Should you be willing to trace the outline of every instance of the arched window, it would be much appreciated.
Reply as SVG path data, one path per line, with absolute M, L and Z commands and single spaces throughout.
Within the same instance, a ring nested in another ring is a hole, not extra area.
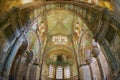
M 56 70 L 56 79 L 63 79 L 63 67 L 59 66 L 58 66 Z
M 70 78 L 70 66 L 68 66 L 64 68 L 64 75 L 65 79 Z
M 70 66 L 62 67 L 64 66 L 59 66 L 55 67 L 51 65 L 49 65 L 48 73 L 48 77 L 53 79 L 57 78 L 55 79 L 69 79 L 71 75 L 71 73 Z
M 49 67 L 48 74 L 49 79 L 50 78 L 54 78 L 54 70 L 55 68 L 54 67 L 50 65 Z

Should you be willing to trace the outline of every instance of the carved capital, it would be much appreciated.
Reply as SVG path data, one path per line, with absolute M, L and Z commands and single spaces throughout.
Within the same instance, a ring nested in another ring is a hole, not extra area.
M 99 56 L 98 55 L 100 54 L 100 52 L 99 48 L 93 48 L 92 53 L 95 58 Z
M 91 60 L 93 59 L 89 58 L 87 59 L 86 60 L 87 64 L 89 64 L 93 61 Z

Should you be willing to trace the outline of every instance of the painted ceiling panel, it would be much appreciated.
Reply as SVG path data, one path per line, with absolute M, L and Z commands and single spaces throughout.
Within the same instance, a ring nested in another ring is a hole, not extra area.
M 65 27 L 60 24 L 56 24 L 58 25 L 51 31 L 51 35 L 58 34 L 69 34 L 69 32 Z
M 74 21 L 74 17 L 72 13 L 68 11 L 62 10 L 52 10 L 54 11 L 50 11 L 47 16 L 48 27 L 48 31 L 50 35 L 59 34 L 64 34 L 68 35 L 71 34 L 71 28 L 73 25 Z

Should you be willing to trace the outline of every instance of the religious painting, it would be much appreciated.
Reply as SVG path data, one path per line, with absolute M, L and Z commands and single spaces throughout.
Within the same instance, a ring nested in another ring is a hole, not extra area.
M 77 13 L 82 13 L 80 12 L 82 8 L 80 6 L 79 8 L 79 12 Z
M 42 8 L 41 9 L 42 6 L 41 5 L 38 9 L 40 13 L 43 11 L 41 10 Z
M 89 23 L 90 18 L 91 20 L 91 15 L 89 11 L 87 14 L 87 20 Z
M 50 5 L 48 3 L 46 6 L 46 9 L 50 10 L 48 9 L 50 9 Z
M 77 5 L 77 13 L 79 13 L 79 9 L 80 9 Z
M 87 20 L 92 26 L 94 24 L 95 18 L 96 15 L 93 13 L 89 12 L 87 15 Z
M 40 52 L 40 44 L 38 38 L 37 38 L 34 43 L 32 48 L 36 54 L 39 54 Z
M 69 5 L 69 9 L 72 10 L 73 10 L 73 5 Z
M 45 6 L 41 7 L 43 8 L 43 13 L 45 11 L 46 7 Z
M 40 14 L 38 14 L 38 9 L 35 9 L 34 12 L 34 17 L 36 17 Z
M 55 7 L 55 5 L 53 4 L 51 4 L 51 9 L 54 9 Z
M 34 12 L 32 11 L 30 11 L 29 16 L 30 21 L 32 21 L 34 17 Z
M 82 15 L 83 8 L 82 9 L 81 7 L 80 12 Z
M 36 36 L 34 32 L 33 31 L 29 31 L 27 35 L 28 40 L 30 44 L 33 44 L 35 42 L 36 38 Z M 32 45 L 28 45 L 31 47 L 32 47 Z
M 38 17 L 40 14 L 40 10 L 41 9 L 37 8 L 37 13 Z
M 39 27 L 42 21 L 41 17 L 39 17 L 38 22 L 38 27 Z
M 40 44 L 38 39 L 37 36 L 34 31 L 29 31 L 27 36 L 29 44 L 29 50 L 33 50 L 33 51 L 36 55 L 39 54 L 40 50 Z
M 44 23 L 44 21 L 43 23 L 41 19 L 40 22 L 40 23 L 38 27 L 39 33 L 40 35 L 39 36 L 42 42 L 43 44 L 44 42 L 46 33 L 45 30 L 46 32 L 46 27 Z
M 40 9 L 41 12 L 45 11 L 44 10 L 44 6 L 41 6 Z
M 59 8 L 59 4 L 54 4 L 55 8 L 54 6 L 55 10 L 57 8 Z
M 75 5 L 74 10 L 77 11 L 77 6 L 76 7 Z
M 84 8 L 82 14 L 83 18 L 86 18 L 87 10 L 85 9 Z
M 67 4 L 66 3 L 65 8 L 68 9 L 69 5 Z

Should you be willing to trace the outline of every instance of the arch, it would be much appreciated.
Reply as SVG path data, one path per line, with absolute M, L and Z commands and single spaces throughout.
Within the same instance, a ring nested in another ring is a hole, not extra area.
M 40 15 L 46 12 L 46 11 L 48 12 L 50 10 L 58 9 L 62 9 L 69 10 L 71 12 L 78 14 L 79 17 L 80 15 L 80 17 L 85 23 L 94 34 L 96 35 L 96 34 L 99 30 L 97 29 L 98 25 L 99 27 L 102 25 L 99 25 L 101 21 L 101 19 L 103 15 L 104 8 L 102 8 L 98 6 L 89 4 L 90 3 L 84 3 L 83 5 L 83 2 L 77 1 L 47 1 L 49 2 L 40 3 L 42 2 L 32 3 L 31 4 L 26 6 L 22 5 L 18 7 L 17 8 L 19 13 L 20 13 L 22 25 L 23 25 L 36 18 Z M 30 14 L 33 17 L 31 18 L 30 19 Z M 35 14 L 35 12 L 38 12 L 38 14 Z M 86 15 L 84 15 L 85 13 L 83 12 L 86 12 Z M 24 17 L 27 16 L 27 18 Z M 35 5 L 37 6 L 34 6 Z M 90 22 L 91 21 L 93 22 Z
M 68 52 L 72 54 L 74 51 L 68 46 L 63 45 L 61 46 L 57 45 L 59 46 L 54 45 L 56 46 L 49 47 L 46 51 L 48 52 L 46 53 L 51 53 L 53 51 L 59 50 L 63 50 Z
M 17 50 L 15 51 L 16 53 L 12 53 L 12 52 L 14 52 L 14 50 L 13 51 L 11 51 L 11 54 L 13 54 L 15 55 L 14 58 L 12 59 L 12 61 L 11 60 L 9 61 L 9 60 L 11 56 L 10 55 L 6 64 L 8 64 L 7 66 L 9 71 L 7 71 L 7 76 L 9 76 L 8 78 L 10 79 L 10 78 L 13 79 L 13 77 L 16 78 L 14 77 L 14 73 L 16 73 L 17 70 L 18 69 L 18 65 L 21 59 L 21 56 L 23 56 L 23 53 L 27 50 L 28 44 L 27 40 L 23 40 Z M 13 47 L 13 49 L 14 49 L 14 47 L 17 47 L 15 46 Z M 10 62 L 12 62 L 10 63 Z M 9 63 L 9 64 L 8 63 Z M 11 65 L 10 65 L 11 64 Z

